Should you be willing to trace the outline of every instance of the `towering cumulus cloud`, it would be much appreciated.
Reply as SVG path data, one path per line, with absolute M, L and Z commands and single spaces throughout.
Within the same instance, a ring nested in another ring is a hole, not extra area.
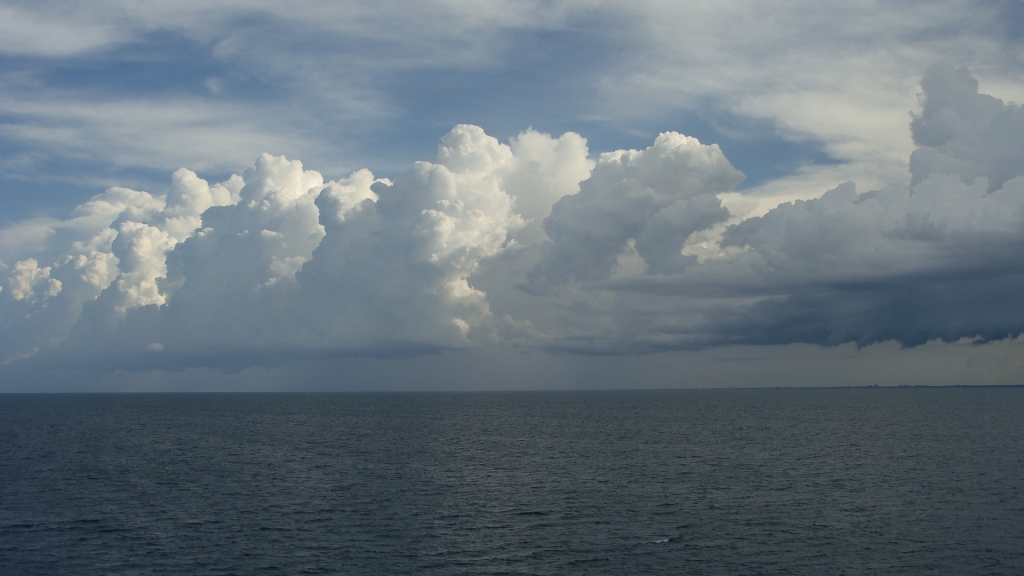
M 237 201 L 239 178 L 212 187 L 189 170 L 181 169 L 174 173 L 170 190 L 163 197 L 121 188 L 112 188 L 76 209 L 68 220 L 39 219 L 23 222 L 0 231 L 0 268 L 7 276 L 0 295 L 0 349 L 5 362 L 63 344 L 81 319 L 85 306 L 106 310 L 105 324 L 119 326 L 131 308 L 165 305 L 169 294 L 165 285 L 167 270 L 167 253 L 195 232 L 208 208 Z
M 717 147 L 677 133 L 663 133 L 645 150 L 616 151 L 589 161 L 586 140 L 570 132 L 558 138 L 528 130 L 504 145 L 474 126 L 460 125 L 443 137 L 436 155 L 388 181 L 362 170 L 330 183 L 297 161 L 265 154 L 247 171 L 213 186 L 184 168 L 173 174 L 168 192 L 158 195 L 114 187 L 76 209 L 67 220 L 39 218 L 0 230 L 0 354 L 4 363 L 97 362 L 106 368 L 260 363 L 276 359 L 343 354 L 414 354 L 478 346 L 512 346 L 592 353 L 639 352 L 736 344 L 922 342 L 932 339 L 1003 338 L 1024 330 L 1024 309 L 1018 303 L 1024 278 L 1024 110 L 978 93 L 977 82 L 965 71 L 939 67 L 924 76 L 922 108 L 912 119 L 911 184 L 858 193 L 854 183 L 842 184 L 817 199 L 783 204 L 760 216 L 726 226 L 732 217 L 719 199 L 744 179 Z M 719 230 L 718 245 L 699 260 L 686 249 L 697 231 L 704 242 Z
M 978 93 L 977 82 L 964 71 L 938 67 L 924 78 L 923 112 L 912 120 L 912 133 L 918 148 L 911 157 L 911 188 L 895 187 L 858 194 L 849 182 L 815 200 L 780 206 L 761 218 L 754 218 L 728 229 L 722 244 L 742 246 L 751 250 L 736 260 L 751 271 L 745 288 L 763 297 L 753 304 L 735 307 L 727 320 L 710 319 L 709 331 L 725 341 L 761 342 L 868 343 L 892 339 L 911 346 L 936 338 L 947 340 L 966 338 L 1000 339 L 1024 330 L 1024 311 L 1017 297 L 1024 283 L 1024 109 Z M 723 282 L 726 266 L 716 261 L 708 275 L 712 282 Z
M 692 233 L 729 219 L 716 194 L 729 191 L 745 177 L 731 165 L 716 145 L 704 146 L 696 139 L 674 133 L 664 133 L 645 151 L 619 151 L 601 155 L 591 175 L 582 185 L 580 193 L 560 199 L 544 222 L 544 227 L 552 241 L 546 249 L 545 258 L 530 275 L 531 286 L 546 287 L 569 280 L 594 280 L 610 276 L 616 269 L 618 256 L 631 240 L 652 273 L 665 273 L 676 270 L 688 261 L 680 255 L 684 242 Z

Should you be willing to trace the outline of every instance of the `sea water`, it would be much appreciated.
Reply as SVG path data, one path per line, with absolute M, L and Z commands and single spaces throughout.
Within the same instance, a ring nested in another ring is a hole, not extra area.
M 347 394 L 0 395 L 0 574 L 1024 574 L 1024 387 L 587 392 Z

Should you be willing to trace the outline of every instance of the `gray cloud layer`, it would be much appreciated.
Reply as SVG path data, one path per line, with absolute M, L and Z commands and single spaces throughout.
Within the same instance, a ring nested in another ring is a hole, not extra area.
M 915 346 L 931 339 L 1004 338 L 1024 331 L 1024 311 L 1015 301 L 1024 286 L 1024 111 L 978 92 L 977 84 L 965 71 L 939 67 L 923 79 L 923 108 L 910 125 L 917 149 L 910 158 L 911 184 L 858 193 L 853 183 L 842 184 L 818 199 L 783 204 L 762 215 L 723 228 L 731 216 L 719 198 L 744 179 L 718 148 L 676 133 L 664 133 L 646 150 L 617 151 L 589 160 L 586 140 L 570 132 L 556 139 L 530 130 L 504 145 L 474 126 L 460 125 L 444 136 L 433 161 L 419 162 L 390 182 L 363 170 L 331 183 L 294 161 L 265 154 L 246 172 L 213 186 L 186 169 L 176 171 L 164 196 L 114 187 L 76 209 L 69 219 L 29 219 L 0 230 L 0 357 L 7 364 L 55 363 L 94 364 L 103 369 L 257 364 L 309 356 L 414 354 L 493 345 L 597 354 L 704 348 L 728 344 L 866 344 L 889 340 Z M 699 256 L 689 248 L 698 233 L 712 236 L 721 230 L 719 243 Z

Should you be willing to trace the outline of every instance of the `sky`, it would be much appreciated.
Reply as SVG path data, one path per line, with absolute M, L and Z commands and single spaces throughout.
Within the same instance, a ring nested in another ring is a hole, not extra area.
M 813 3 L 535 1 L 311 2 L 159 2 L 100 0 L 88 3 L 0 2 L 0 391 L 448 390 L 792 386 L 1024 384 L 1024 15 L 1023 0 Z

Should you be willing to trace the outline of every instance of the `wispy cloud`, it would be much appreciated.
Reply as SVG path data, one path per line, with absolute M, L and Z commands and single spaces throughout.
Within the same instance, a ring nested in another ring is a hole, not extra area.
M 721 145 L 763 194 L 782 199 L 810 197 L 848 177 L 874 188 L 901 178 L 911 147 L 903 114 L 914 105 L 920 71 L 940 60 L 971 66 L 987 86 L 1019 86 L 1019 39 L 1010 33 L 1015 16 L 1003 3 L 949 1 L 937 3 L 866 3 L 825 8 L 812 3 L 756 6 L 726 2 L 620 4 L 594 1 L 526 2 L 508 6 L 476 2 L 289 4 L 243 2 L 153 3 L 102 1 L 80 6 L 6 4 L 4 22 L 15 31 L 0 48 L 6 78 L 0 89 L 0 144 L 19 160 L 0 175 L 5 186 L 21 189 L 32 176 L 53 172 L 54 165 L 67 164 L 76 178 L 97 180 L 126 171 L 149 189 L 160 184 L 151 170 L 188 165 L 200 170 L 237 171 L 262 150 L 306 159 L 336 177 L 364 165 L 391 176 L 416 159 L 439 133 L 459 122 L 476 123 L 506 139 L 530 124 L 548 132 L 586 132 L 596 150 L 646 146 L 660 131 L 677 130 Z M 752 138 L 777 154 L 746 153 L 743 144 Z M 777 176 L 791 176 L 781 192 Z M 22 213 L 45 210 L 40 203 Z

